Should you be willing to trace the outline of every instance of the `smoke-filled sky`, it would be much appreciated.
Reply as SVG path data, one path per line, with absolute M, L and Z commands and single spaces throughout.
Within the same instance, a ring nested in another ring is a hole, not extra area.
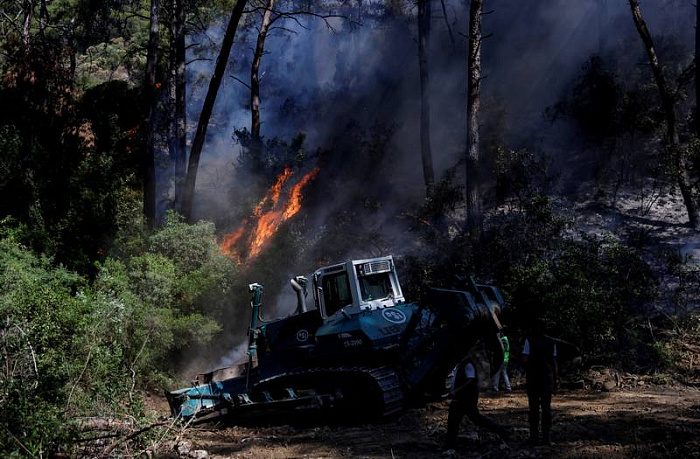
M 289 139 L 299 131 L 308 133 L 307 149 L 327 148 L 351 118 L 364 127 L 377 123 L 393 123 L 396 128 L 393 145 L 396 150 L 391 172 L 407 193 L 419 196 L 422 190 L 419 154 L 419 100 L 416 28 L 412 16 L 378 20 L 365 16 L 359 28 L 339 19 L 331 21 L 337 32 L 333 32 L 318 18 L 301 19 L 308 31 L 289 20 L 282 25 L 295 33 L 276 29 L 268 38 L 261 68 L 263 136 Z M 642 46 L 635 30 L 626 0 L 545 0 L 485 1 L 485 11 L 494 11 L 484 17 L 484 35 L 493 34 L 483 45 L 483 90 L 484 112 L 494 109 L 506 112 L 508 141 L 514 145 L 543 135 L 543 112 L 569 90 L 587 59 L 594 54 L 613 57 L 621 68 L 646 67 Z M 468 2 L 446 1 L 447 15 L 456 37 L 456 50 L 451 45 L 439 2 L 434 2 L 430 52 L 432 123 L 432 143 L 437 175 L 458 161 L 465 141 L 464 126 L 466 66 L 465 57 Z M 219 160 L 234 163 L 238 151 L 230 140 L 234 128 L 251 127 L 247 87 L 227 77 L 220 91 L 203 158 L 205 173 L 209 162 L 221 173 Z M 643 14 L 656 40 L 663 65 L 665 44 L 672 40 L 691 48 L 694 31 L 694 6 L 691 0 L 655 0 L 642 2 Z M 255 29 L 239 32 L 227 73 L 249 83 Z M 214 61 L 198 61 L 189 66 L 190 81 L 200 81 L 190 86 L 189 120 L 195 121 Z M 221 41 L 222 27 L 219 23 L 206 32 L 217 44 Z M 223 179 L 215 174 L 208 179 L 202 176 L 199 185 Z M 200 194 L 199 205 L 206 205 L 211 196 Z

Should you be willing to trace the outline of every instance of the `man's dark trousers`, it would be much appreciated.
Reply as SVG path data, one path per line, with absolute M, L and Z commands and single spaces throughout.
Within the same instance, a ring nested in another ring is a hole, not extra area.
M 551 404 L 552 390 L 545 384 L 536 385 L 532 384 L 528 386 L 527 391 L 529 406 L 529 418 L 531 437 L 532 441 L 537 441 L 537 433 L 539 430 L 540 413 L 539 412 L 541 407 L 542 413 L 542 432 L 544 441 L 548 441 L 550 435 L 552 420 Z
M 456 446 L 460 423 L 465 415 L 477 426 L 483 427 L 500 434 L 504 434 L 504 429 L 497 423 L 483 416 L 478 409 L 478 388 L 475 380 L 459 394 L 459 396 L 452 401 L 449 408 L 447 438 L 447 446 L 451 448 Z

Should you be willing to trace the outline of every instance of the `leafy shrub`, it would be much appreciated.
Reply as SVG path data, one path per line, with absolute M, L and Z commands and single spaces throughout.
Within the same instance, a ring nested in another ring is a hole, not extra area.
M 502 160 L 503 170 L 519 169 L 521 174 L 510 174 L 514 181 L 504 183 L 502 200 L 514 202 L 515 206 L 503 206 L 489 215 L 483 232 L 479 237 L 461 232 L 450 234 L 447 230 L 439 237 L 434 236 L 440 229 L 433 225 L 424 230 L 423 239 L 426 243 L 427 255 L 404 261 L 401 271 L 407 293 L 414 299 L 425 293 L 427 286 L 460 286 L 454 275 L 473 275 L 482 282 L 491 282 L 503 289 L 508 306 L 502 319 L 517 342 L 532 326 L 545 326 L 550 334 L 572 343 L 581 351 L 588 362 L 614 363 L 633 368 L 637 361 L 648 359 L 649 344 L 653 341 L 642 323 L 649 305 L 658 297 L 658 282 L 655 274 L 638 249 L 610 239 L 602 239 L 573 233 L 566 218 L 554 210 L 551 198 L 539 191 L 549 183 L 544 177 L 531 176 L 537 172 L 517 164 L 541 163 L 526 152 L 505 151 Z
M 135 254 L 122 249 L 119 258 L 107 257 L 98 267 L 94 282 L 55 264 L 52 259 L 38 256 L 19 243 L 25 236 L 26 226 L 12 227 L 6 220 L 0 228 L 0 393 L 0 425 L 6 426 L 10 435 L 0 435 L 0 455 L 7 456 L 18 451 L 37 456 L 70 449 L 71 441 L 76 438 L 80 426 L 72 420 L 90 416 L 142 416 L 143 406 L 135 389 L 144 385 L 164 387 L 175 373 L 185 351 L 191 347 L 205 344 L 219 332 L 225 295 L 235 273 L 232 263 L 217 252 L 213 225 L 205 222 L 189 226 L 172 214 L 164 228 L 137 241 L 131 241 L 126 247 L 146 249 Z
M 641 308 L 656 297 L 657 283 L 651 269 L 642 259 L 639 253 L 616 242 L 585 237 L 579 240 L 561 239 L 558 249 L 549 253 L 539 260 L 514 266 L 507 274 L 503 286 L 511 300 L 511 320 L 521 328 L 527 328 L 537 321 L 544 323 L 551 333 L 577 345 L 589 360 L 624 359 L 623 353 L 635 338 L 635 319 L 643 313 Z
M 106 319 L 112 314 L 108 304 L 94 300 L 95 296 L 81 277 L 62 268 L 52 266 L 49 259 L 36 256 L 10 238 L 0 239 L 0 347 L 0 360 L 3 371 L 0 375 L 0 423 L 7 427 L 11 435 L 0 435 L 0 451 L 22 451 L 35 455 L 57 450 L 76 434 L 74 426 L 65 422 L 65 416 L 70 413 L 100 410 L 99 405 L 118 403 L 120 397 L 126 397 L 125 373 L 121 357 L 121 349 L 112 338 L 114 331 Z
M 224 321 L 226 297 L 235 276 L 235 266 L 229 259 L 219 253 L 216 243 L 214 225 L 205 221 L 189 226 L 177 214 L 170 212 L 164 227 L 145 237 L 125 241 L 118 259 L 107 259 L 100 270 L 95 285 L 101 292 L 108 292 L 114 299 L 122 302 L 128 310 L 129 321 L 125 324 L 129 330 L 129 340 L 140 344 L 142 348 L 130 349 L 141 354 L 130 356 L 138 367 L 139 373 L 150 380 L 150 384 L 161 384 L 177 371 L 183 352 L 193 346 L 204 345 L 221 330 L 220 323 Z M 130 252 L 128 247 L 141 249 L 138 253 Z

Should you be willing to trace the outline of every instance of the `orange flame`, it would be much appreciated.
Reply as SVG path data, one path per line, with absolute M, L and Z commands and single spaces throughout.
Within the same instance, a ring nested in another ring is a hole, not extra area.
M 302 191 L 309 181 L 313 180 L 319 172 L 320 168 L 316 168 L 302 177 L 302 178 L 292 189 L 290 193 L 290 197 L 284 210 L 282 217 L 283 222 L 298 213 L 301 208 L 301 203 L 303 199 Z
M 281 192 L 282 188 L 292 173 L 292 170 L 286 167 L 282 174 L 279 175 L 274 185 L 268 190 L 266 194 L 256 207 L 253 213 L 254 216 L 259 217 L 261 214 L 264 206 L 267 202 L 271 202 L 273 208 L 277 205 Z
M 248 258 L 252 259 L 260 253 L 264 245 L 278 230 L 281 224 L 298 213 L 301 209 L 301 204 L 304 198 L 302 191 L 319 173 L 320 169 L 316 168 L 304 175 L 291 189 L 287 200 L 282 207 L 278 205 L 282 190 L 292 174 L 291 169 L 287 168 L 277 177 L 276 181 L 257 205 L 253 212 L 253 217 L 257 219 L 254 230 L 248 239 Z M 241 239 L 248 225 L 248 220 L 244 220 L 242 224 L 235 231 L 225 235 L 219 246 L 222 253 L 232 258 L 240 260 L 240 255 L 233 249 Z
M 277 211 L 271 211 L 261 216 L 257 223 L 250 246 L 249 258 L 252 258 L 258 255 L 261 250 L 263 245 L 268 239 L 274 235 L 282 222 L 281 212 Z
M 244 232 L 245 226 L 247 224 L 247 220 L 244 220 L 243 224 L 234 232 L 225 235 L 220 245 L 220 249 L 222 253 L 227 254 L 234 254 L 234 247 L 241 238 Z

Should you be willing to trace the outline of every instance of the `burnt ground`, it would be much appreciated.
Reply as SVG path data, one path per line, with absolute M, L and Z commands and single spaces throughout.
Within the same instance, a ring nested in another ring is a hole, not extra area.
M 446 401 L 431 404 L 424 408 L 410 410 L 394 421 L 381 424 L 358 426 L 326 426 L 226 427 L 206 426 L 187 429 L 182 440 L 188 442 L 183 457 L 204 457 L 203 449 L 212 458 L 433 458 L 452 457 L 517 458 L 540 457 L 567 458 L 620 458 L 635 457 L 700 458 L 700 390 L 686 387 L 642 387 L 609 392 L 587 390 L 565 391 L 554 397 L 553 446 L 530 447 L 525 444 L 528 432 L 526 395 L 521 389 L 510 395 L 483 394 L 479 403 L 483 414 L 509 427 L 513 433 L 511 440 L 503 441 L 491 433 L 476 428 L 467 420 L 463 421 L 459 446 L 454 455 L 445 454 L 443 446 L 448 414 Z M 172 453 L 176 444 L 163 445 L 162 456 L 178 457 Z

